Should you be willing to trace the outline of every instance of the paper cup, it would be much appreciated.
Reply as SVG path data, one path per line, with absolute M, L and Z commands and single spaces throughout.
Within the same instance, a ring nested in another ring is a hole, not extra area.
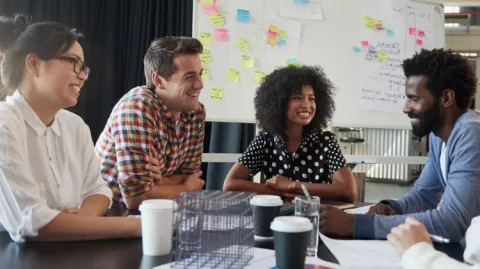
M 143 253 L 144 255 L 155 256 L 165 255 L 170 254 L 172 242 L 172 227 L 173 211 L 175 203 L 173 200 L 155 199 L 143 201 L 139 208 L 141 212 L 142 234 L 142 241 Z
M 281 207 L 283 203 L 282 199 L 278 196 L 272 195 L 256 195 L 250 200 L 250 204 L 253 206 L 254 226 L 254 233 L 255 237 L 266 238 L 270 238 L 274 236 L 270 228 L 271 223 L 275 217 L 279 216 Z

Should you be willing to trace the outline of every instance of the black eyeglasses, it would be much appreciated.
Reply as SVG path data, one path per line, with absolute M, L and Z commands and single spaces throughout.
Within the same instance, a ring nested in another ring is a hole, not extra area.
M 80 74 L 83 71 L 85 74 L 85 80 L 87 80 L 91 71 L 89 67 L 83 63 L 80 59 L 76 57 L 66 56 L 65 56 L 58 55 L 53 58 L 56 59 L 67 61 L 73 63 L 73 70 L 76 74 Z

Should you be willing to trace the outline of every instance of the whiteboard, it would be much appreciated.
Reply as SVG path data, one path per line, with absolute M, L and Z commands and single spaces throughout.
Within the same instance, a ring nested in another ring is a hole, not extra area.
M 255 123 L 253 99 L 258 85 L 255 74 L 269 73 L 278 67 L 285 66 L 288 60 L 303 65 L 320 65 L 336 88 L 336 110 L 330 126 L 340 126 L 375 128 L 411 129 L 410 120 L 402 111 L 405 100 L 403 71 L 401 66 L 402 60 L 411 56 L 422 49 L 443 48 L 445 41 L 443 6 L 404 0 L 310 0 L 303 4 L 294 4 L 295 0 L 215 0 L 216 6 L 208 5 L 209 0 L 196 0 L 194 6 L 193 35 L 202 40 L 208 53 L 202 56 L 206 73 L 200 100 L 207 109 L 207 121 Z M 238 46 L 238 40 L 249 41 L 249 48 Z M 239 13 L 239 9 L 249 11 L 249 21 L 245 23 L 245 13 Z M 270 36 L 276 36 L 277 43 L 268 44 Z

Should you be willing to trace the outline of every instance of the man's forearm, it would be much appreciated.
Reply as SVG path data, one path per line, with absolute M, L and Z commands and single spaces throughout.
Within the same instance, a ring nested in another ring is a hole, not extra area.
M 172 174 L 174 175 L 166 176 L 162 176 L 162 182 L 159 182 L 159 184 L 175 185 L 182 184 L 183 184 L 185 180 L 189 175 L 190 174 Z
M 191 191 L 190 190 L 187 185 L 183 184 L 175 185 L 158 185 L 154 184 L 151 190 L 141 195 L 136 196 L 132 197 L 124 198 L 124 201 L 128 209 L 137 209 L 141 203 L 145 200 L 152 199 L 172 199 L 177 196 L 183 192 Z
M 110 204 L 110 200 L 106 196 L 99 194 L 95 194 L 85 198 L 82 202 L 80 208 L 82 212 L 92 216 L 101 216 L 105 215 L 106 211 L 107 211 Z

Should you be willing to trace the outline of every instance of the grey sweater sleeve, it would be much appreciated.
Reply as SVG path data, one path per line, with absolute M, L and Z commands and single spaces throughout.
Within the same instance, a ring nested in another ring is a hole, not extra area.
M 354 238 L 373 238 L 384 239 L 393 227 L 403 224 L 407 216 L 412 216 L 424 224 L 429 232 L 449 238 L 453 242 L 458 242 L 463 238 L 472 218 L 480 214 L 480 165 L 480 126 L 471 124 L 462 127 L 460 132 L 453 134 L 449 142 L 450 152 L 448 157 L 449 169 L 447 176 L 446 188 L 441 197 L 443 188 L 434 169 L 433 158 L 440 158 L 435 155 L 430 155 L 427 164 L 413 189 L 404 196 L 395 201 L 387 201 L 400 214 L 394 216 L 372 215 L 355 215 Z M 443 199 L 439 209 L 435 209 L 440 198 Z

